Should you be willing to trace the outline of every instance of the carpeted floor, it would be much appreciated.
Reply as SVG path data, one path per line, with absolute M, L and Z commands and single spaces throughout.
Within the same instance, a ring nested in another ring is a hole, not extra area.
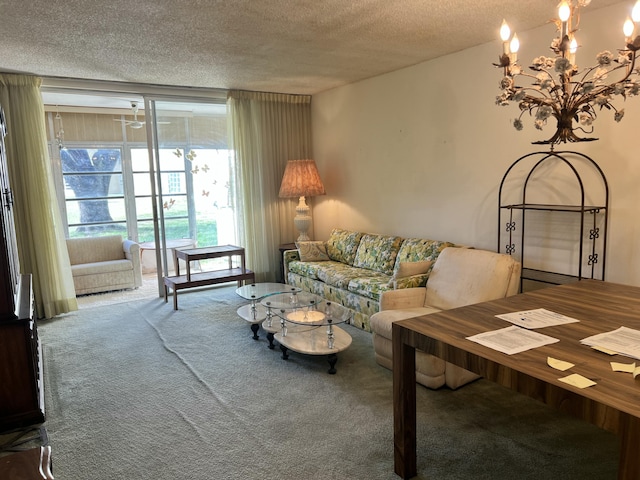
M 292 354 L 288 361 L 281 360 L 279 350 L 269 350 L 263 332 L 259 341 L 251 340 L 249 325 L 238 317 L 235 310 L 243 303 L 231 287 L 180 294 L 180 311 L 156 298 L 83 309 L 39 324 L 39 330 L 44 350 L 47 417 L 46 425 L 53 451 L 54 476 L 64 480 L 98 478 L 131 480 L 224 479 L 393 479 L 392 380 L 391 372 L 374 363 L 370 334 L 345 326 L 355 339 L 350 349 L 338 355 L 337 375 L 328 375 L 326 359 Z M 618 448 L 615 436 L 481 379 L 457 391 L 418 389 L 418 479 L 616 479 Z

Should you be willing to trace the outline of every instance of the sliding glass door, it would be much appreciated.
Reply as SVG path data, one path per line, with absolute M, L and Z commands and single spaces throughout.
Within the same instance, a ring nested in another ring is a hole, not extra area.
M 235 211 L 232 201 L 232 189 L 234 173 L 227 143 L 226 105 L 222 103 L 188 102 L 182 100 L 146 99 L 147 111 L 154 113 L 150 127 L 150 149 L 146 156 L 147 162 L 133 162 L 133 178 L 140 177 L 140 188 L 136 187 L 136 203 L 155 203 L 155 215 L 142 217 L 138 215 L 138 230 L 142 244 L 153 248 L 156 258 L 159 285 L 163 275 L 174 274 L 173 248 L 189 246 L 196 247 L 235 243 L 236 231 Z M 140 232 L 151 232 L 149 226 L 155 226 L 153 238 L 148 238 Z M 150 151 L 153 160 L 148 162 Z M 143 152 L 138 152 L 141 158 L 145 156 Z M 144 177 L 153 181 L 143 182 Z M 209 267 L 201 264 L 200 269 Z
M 163 294 L 163 276 L 174 273 L 172 248 L 189 246 L 205 246 L 236 243 L 236 212 L 232 201 L 235 176 L 227 144 L 227 117 L 224 99 L 206 101 L 181 98 L 130 96 L 49 92 L 47 122 L 53 174 L 67 238 L 117 234 L 141 243 L 143 274 L 152 276 L 157 272 L 158 294 Z

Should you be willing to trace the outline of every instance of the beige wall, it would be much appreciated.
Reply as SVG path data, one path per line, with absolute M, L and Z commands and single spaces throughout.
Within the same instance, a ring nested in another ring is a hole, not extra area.
M 395 72 L 315 95 L 312 102 L 313 116 L 314 156 L 326 186 L 327 196 L 312 199 L 316 239 L 326 238 L 334 227 L 405 236 L 419 236 L 453 241 L 495 251 L 497 244 L 497 195 L 499 183 L 507 167 L 521 155 L 548 148 L 531 145 L 531 141 L 549 138 L 554 132 L 553 124 L 541 131 L 536 131 L 527 115 L 524 130 L 518 133 L 510 124 L 518 113 L 516 105 L 498 108 L 495 104 L 501 72 L 491 65 L 501 51 L 497 33 L 501 19 L 496 19 L 496 41 Z M 611 203 L 607 255 L 606 280 L 640 286 L 640 256 L 636 253 L 640 238 L 640 146 L 640 98 L 630 98 L 626 102 L 616 101 L 616 106 L 625 108 L 626 115 L 620 124 L 615 124 L 612 113 L 604 111 L 599 114 L 594 134 L 600 141 L 560 146 L 556 150 L 575 150 L 593 157 L 605 172 L 609 182 Z M 623 43 L 621 27 L 633 2 L 626 2 L 604 9 L 585 8 L 578 39 L 582 47 L 578 54 L 578 65 L 593 65 L 597 52 L 607 49 L 613 51 Z M 549 25 L 533 31 L 517 32 L 522 44 L 520 57 L 525 65 L 536 56 L 549 54 L 548 46 L 554 33 L 554 26 Z M 564 194 L 565 182 L 559 178 L 553 189 L 560 198 Z M 599 32 L 600 28 L 609 30 L 606 35 Z

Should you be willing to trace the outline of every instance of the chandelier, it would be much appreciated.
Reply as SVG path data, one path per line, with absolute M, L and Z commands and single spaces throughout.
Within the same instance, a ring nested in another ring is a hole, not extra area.
M 552 116 L 558 124 L 555 134 L 547 140 L 532 143 L 536 144 L 550 144 L 552 149 L 555 144 L 570 142 L 592 141 L 598 138 L 579 137 L 577 133 L 589 134 L 593 133 L 593 123 L 602 109 L 612 111 L 615 121 L 619 122 L 624 116 L 624 109 L 615 108 L 613 101 L 618 97 L 637 96 L 640 92 L 640 70 L 635 68 L 636 53 L 640 48 L 640 35 L 633 35 L 640 18 L 640 0 L 636 2 L 631 15 L 624 23 L 625 47 L 615 54 L 607 50 L 597 54 L 595 65 L 581 69 L 576 62 L 577 40 L 575 34 L 578 30 L 580 8 L 588 6 L 591 0 L 563 1 L 558 5 L 558 19 L 552 21 L 557 25 L 558 36 L 553 39 L 550 46 L 553 55 L 534 58 L 527 71 L 519 65 L 517 55 L 520 45 L 516 33 L 512 35 L 507 23 L 503 20 L 500 33 L 504 51 L 499 58 L 499 63 L 494 65 L 503 69 L 504 75 L 500 83 L 501 94 L 496 98 L 496 104 L 503 106 L 514 102 L 518 104 L 521 114 L 512 122 L 517 131 L 523 128 L 522 116 L 528 112 L 534 119 L 535 128 L 541 130 Z M 518 81 L 528 81 L 528 86 L 518 85 Z

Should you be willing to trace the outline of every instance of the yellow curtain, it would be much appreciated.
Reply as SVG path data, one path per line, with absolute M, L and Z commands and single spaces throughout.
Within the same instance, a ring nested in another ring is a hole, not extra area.
M 245 247 L 248 265 L 256 274 L 256 281 L 275 281 L 280 265 L 278 245 L 291 242 L 298 236 L 293 224 L 297 199 L 280 199 L 278 195 L 283 173 L 288 160 L 311 158 L 311 96 L 241 91 L 229 91 L 228 96 L 228 116 L 230 124 L 230 145 L 235 157 L 236 179 L 235 194 L 239 241 Z
M 40 92 L 41 79 L 27 75 L 0 74 L 0 104 L 4 110 L 7 124 L 6 148 L 10 183 L 12 187 L 14 198 L 14 215 L 21 273 L 32 273 L 37 317 L 48 318 L 77 309 L 77 304 L 61 218 L 56 199 L 46 139 L 45 114 Z

